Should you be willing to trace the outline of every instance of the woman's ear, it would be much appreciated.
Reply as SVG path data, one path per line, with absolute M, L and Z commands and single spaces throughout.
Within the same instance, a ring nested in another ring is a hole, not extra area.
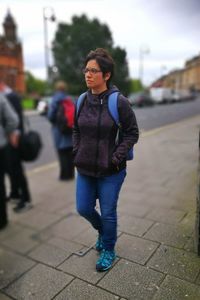
M 107 81 L 108 81 L 111 75 L 111 73 L 109 72 L 107 73 L 105 73 L 104 76 L 104 80 Z

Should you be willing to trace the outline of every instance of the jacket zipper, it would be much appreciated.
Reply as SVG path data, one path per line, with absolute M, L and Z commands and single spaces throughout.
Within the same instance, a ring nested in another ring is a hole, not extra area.
M 96 153 L 96 157 L 95 161 L 96 161 L 95 173 L 97 174 L 98 168 L 97 159 L 98 161 L 99 150 L 100 130 L 101 118 L 103 103 L 103 99 L 100 99 L 100 108 L 98 120 L 98 124 L 97 135 L 97 146 Z

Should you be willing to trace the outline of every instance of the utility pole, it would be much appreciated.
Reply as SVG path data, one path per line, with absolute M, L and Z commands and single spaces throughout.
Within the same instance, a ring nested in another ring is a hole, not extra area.
M 143 84 L 144 70 L 144 56 L 145 54 L 149 54 L 150 52 L 150 50 L 148 46 L 140 46 L 139 51 L 139 77 L 141 84 Z
M 52 7 L 44 7 L 43 10 L 43 14 L 44 32 L 44 48 L 45 60 L 46 78 L 48 86 L 49 86 L 50 80 L 50 75 L 49 54 L 48 37 L 48 21 L 55 22 L 56 20 L 54 10 Z

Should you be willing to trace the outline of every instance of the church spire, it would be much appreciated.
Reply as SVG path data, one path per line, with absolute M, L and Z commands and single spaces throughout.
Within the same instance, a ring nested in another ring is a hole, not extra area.
M 18 40 L 17 39 L 16 32 L 16 25 L 14 20 L 11 14 L 9 9 L 8 8 L 7 14 L 6 16 L 3 24 L 5 36 L 7 40 L 14 41 Z

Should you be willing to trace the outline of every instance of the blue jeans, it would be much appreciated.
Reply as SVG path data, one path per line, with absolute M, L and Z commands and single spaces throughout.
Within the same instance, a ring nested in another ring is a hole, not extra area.
M 76 192 L 76 198 L 77 210 L 79 214 L 89 221 L 96 230 L 101 234 L 104 248 L 107 250 L 113 250 L 117 239 L 117 203 L 119 194 L 121 187 L 126 175 L 126 169 L 124 169 L 116 174 L 109 176 L 97 178 L 80 174 L 79 172 L 77 177 Z M 95 208 L 97 199 L 99 199 L 100 209 L 101 214 L 99 214 Z

